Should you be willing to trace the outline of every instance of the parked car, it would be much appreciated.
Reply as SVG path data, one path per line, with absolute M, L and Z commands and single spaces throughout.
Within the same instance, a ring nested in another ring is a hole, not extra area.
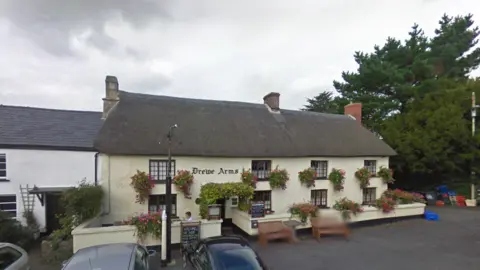
M 266 270 L 268 269 L 257 253 L 252 249 L 247 240 L 238 236 L 220 236 L 203 239 L 182 249 L 184 264 L 184 268 L 200 270 L 232 270 L 236 269 L 261 270 Z
M 9 243 L 0 243 L 0 269 L 5 270 L 30 270 L 28 253 L 22 248 L 16 245 Z
M 89 247 L 78 250 L 69 260 L 64 262 L 63 265 L 62 270 L 80 270 L 91 269 L 114 270 L 149 270 L 149 258 L 157 253 L 153 250 L 148 250 L 144 247 L 138 244 L 130 243 L 119 243 L 117 244 L 108 244 Z

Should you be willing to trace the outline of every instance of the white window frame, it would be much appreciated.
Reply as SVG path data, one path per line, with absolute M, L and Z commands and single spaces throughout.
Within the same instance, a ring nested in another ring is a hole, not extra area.
M 1 196 L 0 194 L 0 198 L 5 197 L 11 197 L 15 198 L 15 201 L 4 202 L 0 201 L 0 205 L 8 205 L 13 204 L 15 205 L 15 209 L 11 209 L 7 210 L 1 209 L 3 207 L 0 207 L 0 210 L 5 212 L 12 213 L 13 213 L 13 217 L 16 218 L 17 216 L 18 205 L 17 202 L 17 196 L 14 194 L 2 194 Z
M 4 176 L 0 175 L 0 180 L 7 180 L 7 171 L 6 164 L 7 166 L 6 158 L 6 154 L 0 154 L 0 159 L 3 161 L 0 161 L 0 164 L 4 164 L 5 165 L 5 169 L 0 169 L 0 172 L 4 172 L 5 175 Z

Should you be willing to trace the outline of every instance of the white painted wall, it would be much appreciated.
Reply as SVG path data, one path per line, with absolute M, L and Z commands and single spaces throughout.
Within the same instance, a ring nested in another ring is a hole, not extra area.
M 40 187 L 71 186 L 77 185 L 84 178 L 89 182 L 94 182 L 94 158 L 95 152 L 65 151 L 33 150 L 5 149 L 0 149 L 0 154 L 6 154 L 6 158 L 7 178 L 10 182 L 0 182 L 0 195 L 11 195 L 15 194 L 17 199 L 17 219 L 24 222 L 23 215 L 24 209 L 19 185 L 28 185 L 32 188 L 34 184 Z M 41 229 L 45 230 L 45 207 L 42 207 L 39 200 L 35 197 L 34 208 L 34 212 Z
M 291 204 L 301 202 L 310 201 L 310 189 L 328 189 L 328 206 L 332 206 L 335 200 L 345 196 L 354 201 L 362 203 L 362 192 L 354 175 L 357 169 L 363 167 L 365 159 L 377 160 L 377 170 L 382 166 L 388 167 L 388 157 L 366 158 L 336 158 L 315 157 L 311 158 L 262 158 L 262 160 L 272 160 L 272 168 L 278 166 L 287 170 L 291 174 L 286 190 L 273 189 L 272 194 L 272 208 L 276 214 L 286 213 Z M 106 192 L 110 189 L 111 210 L 106 219 L 109 223 L 123 220 L 135 213 L 148 212 L 148 203 L 142 204 L 135 203 L 135 193 L 130 184 L 130 177 L 134 175 L 137 169 L 149 173 L 149 159 L 167 159 L 162 156 L 113 156 L 101 155 L 102 170 L 101 175 L 101 180 Z M 195 203 L 195 199 L 199 197 L 201 184 L 211 182 L 219 183 L 228 182 L 240 182 L 240 173 L 233 175 L 224 174 L 218 175 L 219 168 L 232 169 L 237 169 L 241 172 L 243 168 L 247 169 L 251 167 L 252 158 L 223 158 L 201 157 L 173 157 L 176 161 L 176 170 L 186 169 L 190 170 L 194 167 L 205 169 L 214 169 L 217 173 L 209 175 L 196 175 L 192 189 L 192 199 L 186 199 L 181 193 L 177 195 L 177 213 L 181 218 L 187 209 L 191 211 L 194 218 L 199 218 L 199 207 Z M 309 167 L 311 160 L 328 160 L 328 172 L 333 168 L 344 169 L 346 173 L 345 189 L 340 192 L 334 192 L 332 186 L 328 180 L 316 180 L 316 188 L 307 188 L 301 185 L 297 177 L 298 172 Z M 378 199 L 387 186 L 378 178 L 372 178 L 370 187 L 376 187 Z M 151 194 L 165 194 L 165 184 L 157 184 Z M 256 190 L 270 190 L 269 182 L 258 182 Z M 232 211 L 231 207 L 226 207 L 226 218 L 232 218 Z M 174 186 L 172 186 L 173 193 L 177 193 Z M 106 203 L 108 210 L 108 195 Z

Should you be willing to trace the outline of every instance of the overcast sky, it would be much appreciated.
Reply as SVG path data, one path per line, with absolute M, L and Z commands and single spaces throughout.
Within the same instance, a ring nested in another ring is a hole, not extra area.
M 404 39 L 415 21 L 431 36 L 443 12 L 452 15 L 472 13 L 480 24 L 480 1 L 476 0 L 287 0 L 71 0 L 0 0 L 0 104 L 87 110 L 101 110 L 105 75 L 117 75 L 121 89 L 128 91 L 185 97 L 260 102 L 265 94 L 272 91 L 281 92 L 281 108 L 298 109 L 305 103 L 305 99 L 325 90 L 332 90 L 332 80 L 339 79 L 342 71 L 357 69 L 352 56 L 355 50 L 372 51 L 374 44 L 383 44 L 388 36 Z

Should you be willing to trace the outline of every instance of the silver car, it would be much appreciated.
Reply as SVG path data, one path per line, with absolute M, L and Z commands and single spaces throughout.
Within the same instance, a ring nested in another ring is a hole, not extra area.
M 30 270 L 28 253 L 22 248 L 16 245 L 10 243 L 6 243 L 0 242 L 0 269 L 11 270 Z
M 144 247 L 140 245 L 132 243 L 120 243 L 116 244 L 108 244 L 89 247 L 78 250 L 68 261 L 64 262 L 62 270 L 81 270 L 90 269 L 113 270 L 149 270 L 150 264 L 149 260 L 151 256 L 155 256 L 155 250 L 148 250 Z

